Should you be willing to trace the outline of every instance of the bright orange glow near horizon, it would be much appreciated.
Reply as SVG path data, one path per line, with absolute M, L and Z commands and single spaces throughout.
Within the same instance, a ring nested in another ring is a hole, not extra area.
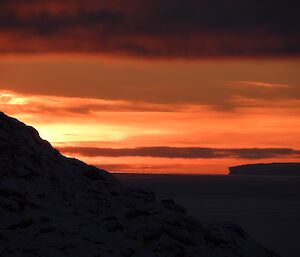
M 169 61 L 164 60 L 146 61 L 135 59 L 96 58 L 87 56 L 29 56 L 0 57 L 0 110 L 38 129 L 42 138 L 46 139 L 66 155 L 78 158 L 98 167 L 117 172 L 185 173 L 226 174 L 229 166 L 249 163 L 298 161 L 300 157 L 300 93 L 299 62 L 296 58 L 279 60 L 267 59 L 263 61 L 240 59 L 235 60 Z

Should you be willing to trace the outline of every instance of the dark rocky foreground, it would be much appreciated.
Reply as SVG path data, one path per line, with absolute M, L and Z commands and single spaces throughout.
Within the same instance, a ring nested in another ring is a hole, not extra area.
M 36 130 L 0 112 L 0 256 L 7 257 L 58 257 L 62 256 L 85 257 L 131 257 L 201 257 L 272 257 L 277 255 L 259 245 L 240 228 L 233 224 L 200 224 L 190 217 L 186 215 L 185 211 L 171 200 L 156 201 L 154 194 L 138 189 L 133 189 L 125 187 L 106 171 L 97 169 L 75 159 L 67 158 L 62 155 L 47 142 L 41 139 Z
M 268 164 L 251 164 L 232 167 L 228 168 L 230 172 L 229 175 L 258 175 L 285 176 L 300 176 L 300 163 L 270 163 Z

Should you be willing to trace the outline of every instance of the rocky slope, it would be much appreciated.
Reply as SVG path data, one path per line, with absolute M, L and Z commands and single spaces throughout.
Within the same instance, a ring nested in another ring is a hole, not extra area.
M 274 176 L 300 176 L 300 163 L 270 163 L 266 164 L 260 163 L 262 164 L 250 164 L 238 166 L 230 167 L 229 170 L 229 175 L 253 175 Z
M 64 157 L 47 142 L 41 139 L 36 130 L 0 112 L 0 256 L 7 257 L 59 257 L 63 256 L 82 257 L 178 257 L 271 257 L 276 255 L 260 246 L 253 240 L 240 228 L 233 224 L 200 224 L 190 217 L 186 215 L 183 209 L 175 204 L 172 200 L 156 201 L 153 194 L 139 189 L 130 189 L 123 186 L 111 175 L 104 170 L 100 170 L 74 159 Z

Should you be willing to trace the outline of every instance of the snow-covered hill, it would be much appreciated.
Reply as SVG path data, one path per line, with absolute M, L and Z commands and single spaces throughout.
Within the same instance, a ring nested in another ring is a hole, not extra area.
M 88 165 L 75 159 L 67 158 L 62 155 L 47 142 L 41 139 L 36 130 L 0 112 L 0 257 L 59 257 L 63 256 L 82 257 L 198 257 L 269 257 L 277 255 L 261 247 L 240 228 L 233 224 L 200 224 L 186 214 L 184 210 L 171 200 L 157 201 L 152 193 L 137 189 L 126 188 L 107 172 Z

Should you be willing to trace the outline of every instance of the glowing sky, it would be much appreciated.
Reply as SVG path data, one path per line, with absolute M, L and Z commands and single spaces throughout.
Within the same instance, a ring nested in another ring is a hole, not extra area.
M 65 154 L 82 159 L 87 162 L 112 171 L 127 172 L 226 173 L 228 166 L 247 163 L 300 160 L 300 95 L 299 20 L 295 11 L 298 3 L 294 1 L 288 1 L 282 6 L 279 1 L 274 1 L 270 12 L 264 12 L 268 6 L 266 1 L 247 1 L 247 9 L 234 1 L 159 1 L 144 2 L 134 1 L 100 1 L 38 1 L 32 0 L 24 5 L 22 1 L 3 1 L 0 13 L 0 110 L 37 128 L 43 138 L 48 140 Z

